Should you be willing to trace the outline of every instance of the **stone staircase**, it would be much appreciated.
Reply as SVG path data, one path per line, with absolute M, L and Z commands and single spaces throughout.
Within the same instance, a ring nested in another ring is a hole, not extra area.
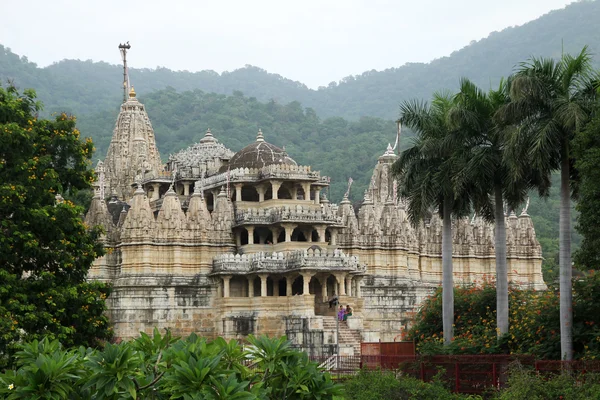
M 350 329 L 345 321 L 339 321 L 339 344 L 341 345 L 352 346 L 354 352 L 354 356 L 360 356 L 361 348 L 361 335 L 360 331 Z M 335 342 L 336 322 L 337 316 L 323 316 L 323 330 L 326 332 L 333 332 L 333 343 Z

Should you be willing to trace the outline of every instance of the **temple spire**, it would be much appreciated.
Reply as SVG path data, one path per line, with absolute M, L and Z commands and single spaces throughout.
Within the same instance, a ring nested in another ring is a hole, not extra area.
M 127 63 L 126 56 L 127 52 L 131 47 L 128 41 L 127 43 L 123 44 L 119 44 L 118 48 L 119 48 L 123 62 L 123 103 L 127 102 L 130 83 L 129 80 Z M 134 96 L 135 98 L 135 91 Z

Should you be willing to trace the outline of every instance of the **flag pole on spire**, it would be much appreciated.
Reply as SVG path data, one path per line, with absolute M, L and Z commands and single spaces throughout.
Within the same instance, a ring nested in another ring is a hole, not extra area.
M 127 62 L 126 57 L 127 52 L 131 47 L 128 41 L 124 44 L 119 44 L 118 48 L 119 48 L 121 55 L 123 63 L 123 102 L 126 102 L 128 94 L 130 87 L 130 83 L 129 79 Z

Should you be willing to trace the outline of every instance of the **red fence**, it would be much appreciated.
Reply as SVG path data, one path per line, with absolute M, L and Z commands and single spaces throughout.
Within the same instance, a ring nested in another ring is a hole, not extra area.
M 401 374 L 414 377 L 424 381 L 431 381 L 436 374 L 441 374 L 441 378 L 454 392 L 479 394 L 489 388 L 500 388 L 505 386 L 507 381 L 509 365 L 516 362 L 533 369 L 544 375 L 559 373 L 566 370 L 576 373 L 600 372 L 600 361 L 537 361 L 531 356 L 481 355 L 441 356 L 363 355 L 361 356 L 345 356 L 314 358 L 331 372 L 334 378 L 341 379 L 354 375 L 362 368 L 373 369 L 394 370 Z

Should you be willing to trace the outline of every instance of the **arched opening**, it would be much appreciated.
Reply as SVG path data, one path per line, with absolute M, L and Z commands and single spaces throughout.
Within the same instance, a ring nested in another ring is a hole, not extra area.
M 331 231 L 327 229 L 325 232 L 325 242 L 330 243 L 331 243 Z
M 277 285 L 278 285 L 279 296 L 287 296 L 287 283 L 285 278 L 280 278 L 278 281 Z
M 316 230 L 312 230 L 311 236 L 311 240 L 314 242 L 318 242 L 319 240 L 319 236 L 317 231 Z
M 272 238 L 272 233 L 269 228 L 263 227 L 256 227 L 254 230 L 254 243 L 257 244 L 272 244 L 273 236 Z
M 335 277 L 333 275 L 329 275 L 326 282 L 327 290 L 328 297 L 332 297 L 335 294 L 339 294 L 338 292 L 337 281 Z
M 302 187 L 299 187 L 297 193 L 297 199 L 300 200 L 305 200 L 306 198 L 304 190 Z
M 206 203 L 208 211 L 212 212 L 214 209 L 214 198 L 213 194 L 209 192 L 205 195 Z
M 286 237 L 284 229 L 281 229 L 278 236 L 277 242 L 280 243 L 285 242 Z
M 249 238 L 248 231 L 244 228 L 242 228 L 240 232 L 240 244 L 243 245 L 247 245 L 249 242 Z
M 316 277 L 317 276 L 313 276 L 310 281 L 309 284 L 309 293 L 312 294 L 316 295 L 316 299 L 322 297 L 321 292 L 321 285 L 319 281 Z
M 258 297 L 261 296 L 261 279 L 257 277 L 254 278 L 252 285 L 253 283 L 253 287 L 254 297 Z
M 298 276 L 294 281 L 292 284 L 292 295 L 302 295 L 303 289 L 303 278 L 302 276 Z
M 267 296 L 273 296 L 274 294 L 274 283 L 273 279 L 269 276 L 268 278 L 267 276 Z
M 233 276 L 230 281 L 230 297 L 248 297 L 248 283 L 246 278 L 242 276 Z
M 291 236 L 291 241 L 303 242 L 307 242 L 307 240 L 304 234 L 299 228 L 295 228 Z
M 244 185 L 241 190 L 242 197 L 242 201 L 258 202 L 259 201 L 259 197 L 258 193 L 254 187 L 246 185 Z
M 291 193 L 291 189 L 290 184 L 283 183 L 278 190 L 278 198 L 281 199 L 292 199 Z

